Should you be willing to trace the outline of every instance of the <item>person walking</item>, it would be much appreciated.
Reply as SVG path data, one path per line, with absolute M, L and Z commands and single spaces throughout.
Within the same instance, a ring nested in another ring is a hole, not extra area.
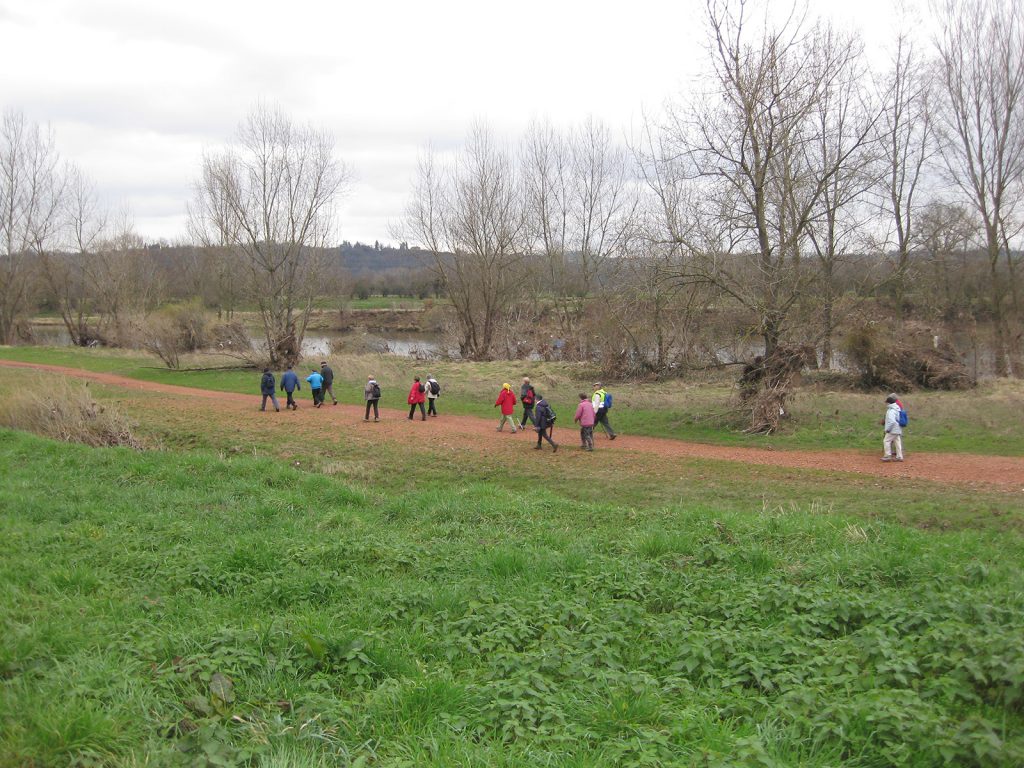
M 579 394 L 579 403 L 574 417 L 574 421 L 580 424 L 581 449 L 590 451 L 594 451 L 593 430 L 595 422 L 595 414 L 591 400 L 587 396 L 584 391 Z
M 281 391 L 285 392 L 287 397 L 286 408 L 290 408 L 297 411 L 298 406 L 294 399 L 294 392 L 300 390 L 301 388 L 298 376 L 293 371 L 292 366 L 289 365 L 281 380 Z
M 539 397 L 535 407 L 535 429 L 538 435 L 535 450 L 542 450 L 542 440 L 546 440 L 553 447 L 553 452 L 557 452 L 558 447 L 558 443 L 554 442 L 551 437 L 555 420 L 555 415 L 553 410 L 543 397 Z
M 381 390 L 379 384 L 371 374 L 364 388 L 364 399 L 366 403 L 364 421 L 369 421 L 370 410 L 372 405 L 374 416 L 374 422 L 380 422 L 378 404 L 381 394 Z
M 501 432 L 506 421 L 511 422 L 511 430 L 514 435 L 517 431 L 516 422 L 514 415 L 514 411 L 516 403 L 516 398 L 509 383 L 504 383 L 497 399 L 496 398 L 495 407 L 500 407 L 501 417 L 497 430 Z
M 610 439 L 615 440 L 616 434 L 609 422 L 607 413 L 606 400 L 607 393 L 600 382 L 594 383 L 594 393 L 591 400 L 593 408 L 595 412 L 595 425 L 600 424 Z
M 882 422 L 884 426 L 883 453 L 882 461 L 895 461 L 900 462 L 904 461 L 902 446 L 902 428 L 900 424 L 900 414 L 901 408 L 894 395 L 890 395 L 885 401 L 887 405 L 885 416 Z
M 440 385 L 432 375 L 428 375 L 426 382 L 426 394 L 428 405 L 428 416 L 437 417 L 436 405 L 436 401 L 440 394 Z
M 311 372 L 310 376 L 306 377 L 306 381 L 310 384 L 311 392 L 315 408 L 320 408 L 323 402 L 322 390 L 323 378 L 321 374 L 314 368 Z
M 279 404 L 275 394 L 276 388 L 276 383 L 274 375 L 269 368 L 264 368 L 261 380 L 261 389 L 262 401 L 260 410 L 265 411 L 268 397 L 271 400 L 276 412 L 280 411 Z
M 331 395 L 333 405 L 336 406 L 338 403 L 333 391 L 334 372 L 326 361 L 322 361 L 320 372 L 323 378 L 322 387 L 322 401 L 326 399 L 327 394 Z
M 525 424 L 528 419 L 535 427 L 534 407 L 536 402 L 536 395 L 535 390 L 530 381 L 529 377 L 524 377 L 522 383 L 520 393 L 520 401 L 523 407 L 523 413 L 519 425 L 521 429 L 526 429 Z
M 410 406 L 410 410 L 408 419 L 413 420 L 416 408 L 418 405 L 421 415 L 421 420 L 426 422 L 426 415 L 424 406 L 425 398 L 425 387 L 421 382 L 420 377 L 416 376 L 410 390 L 407 401 Z

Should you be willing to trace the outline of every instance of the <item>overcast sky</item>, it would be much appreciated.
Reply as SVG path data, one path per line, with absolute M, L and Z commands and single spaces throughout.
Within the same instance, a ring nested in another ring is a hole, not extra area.
M 400 220 L 419 154 L 429 141 L 439 148 L 456 146 L 473 120 L 486 120 L 498 133 L 513 139 L 534 117 L 568 125 L 592 115 L 607 122 L 625 138 L 644 113 L 691 88 L 704 62 L 702 0 L 607 2 L 521 0 L 515 3 L 426 1 L 359 2 L 263 2 L 227 0 L 0 0 L 0 108 L 22 110 L 29 119 L 52 126 L 61 153 L 87 170 L 111 205 L 128 204 L 140 233 L 150 240 L 185 236 L 185 208 L 204 148 L 221 147 L 253 105 L 261 100 L 334 132 L 339 155 L 355 170 L 356 180 L 341 206 L 337 240 L 390 241 L 389 224 Z M 876 57 L 894 28 L 891 0 L 810 0 L 811 13 L 860 30 Z

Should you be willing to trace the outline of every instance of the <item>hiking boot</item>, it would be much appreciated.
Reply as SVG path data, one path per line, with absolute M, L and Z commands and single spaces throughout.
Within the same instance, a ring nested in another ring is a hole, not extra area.
M 534 447 L 534 450 L 541 450 L 542 446 L 538 445 Z
M 553 443 L 553 453 L 556 452 L 557 452 L 559 446 L 556 442 L 554 445 Z
M 898 462 L 902 462 L 905 460 L 902 458 L 895 458 L 894 461 Z
M 275 408 L 275 412 L 280 412 L 280 408 Z
M 612 434 L 610 437 L 610 440 L 615 440 L 617 436 L 616 434 Z
M 332 404 L 335 406 L 339 403 L 338 402 L 337 400 L 334 400 Z
M 885 462 L 889 462 L 893 460 L 890 456 L 885 456 L 881 458 L 881 461 Z
M 374 422 L 378 422 L 381 420 L 378 418 L 374 418 Z

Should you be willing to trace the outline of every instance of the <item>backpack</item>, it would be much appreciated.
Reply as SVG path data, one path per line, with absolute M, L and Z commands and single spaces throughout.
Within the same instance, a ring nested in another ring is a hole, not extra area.
M 425 387 L 421 382 L 418 386 L 418 392 L 420 393 L 424 393 L 425 391 Z
M 609 411 L 612 407 L 613 401 L 613 397 L 610 392 L 606 392 L 604 398 L 604 408 Z
M 435 381 L 431 381 L 429 384 L 431 389 L 431 393 L 435 396 L 438 396 L 440 393 L 440 387 L 439 383 Z
M 372 386 L 371 392 L 373 399 L 381 399 L 381 389 L 378 383 L 374 383 Z
M 521 401 L 524 407 L 532 407 L 535 403 L 535 393 L 533 387 L 529 387 L 526 392 L 522 397 Z
M 272 373 L 264 373 L 262 377 L 261 384 L 261 389 L 267 389 L 274 390 L 274 379 Z
M 556 419 L 556 414 L 553 409 L 549 403 L 547 407 L 548 415 L 548 424 L 550 425 L 554 423 Z
M 908 426 L 909 418 L 908 414 L 906 410 L 901 408 L 898 415 L 898 424 L 901 428 Z

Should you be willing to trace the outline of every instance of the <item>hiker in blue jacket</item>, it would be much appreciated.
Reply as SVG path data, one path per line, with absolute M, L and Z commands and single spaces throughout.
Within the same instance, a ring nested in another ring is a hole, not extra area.
M 287 397 L 286 407 L 296 411 L 298 406 L 293 397 L 295 391 L 301 390 L 301 386 L 298 377 L 289 365 L 281 380 L 281 390 L 285 392 Z
M 261 389 L 262 401 L 260 410 L 265 411 L 268 397 L 272 401 L 275 411 L 279 413 L 280 409 L 275 393 L 275 379 L 269 368 L 264 368 L 261 380 Z
M 306 381 L 310 384 L 311 391 L 314 403 L 314 407 L 320 408 L 323 402 L 323 391 L 322 393 L 323 377 L 314 367 L 310 376 L 306 377 Z

